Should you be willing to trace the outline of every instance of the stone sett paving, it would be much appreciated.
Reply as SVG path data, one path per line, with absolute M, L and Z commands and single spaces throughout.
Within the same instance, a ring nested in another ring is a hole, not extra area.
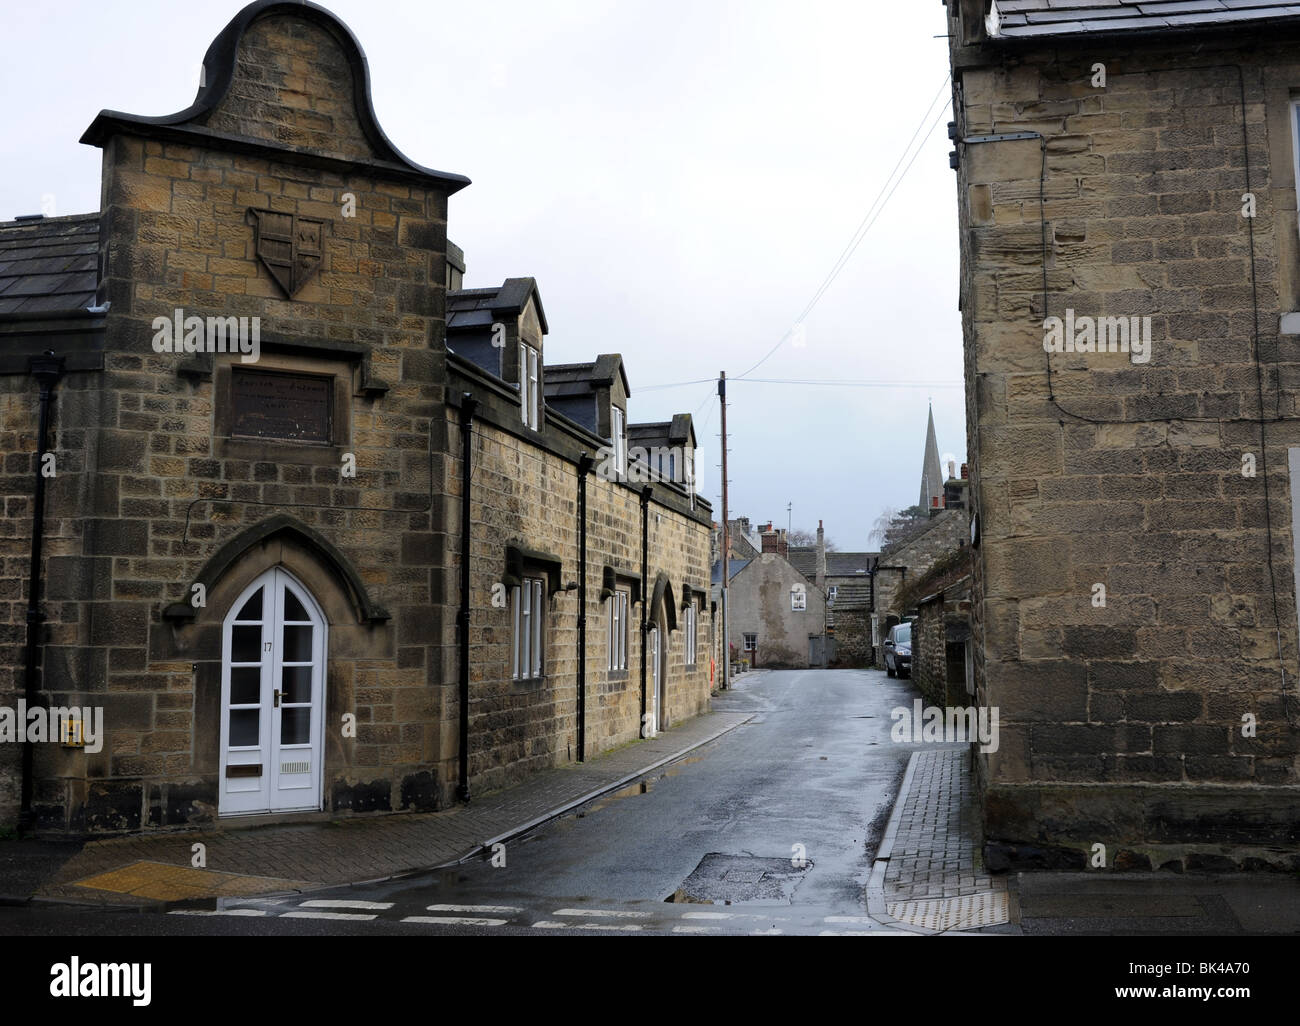
M 206 846 L 206 880 L 196 873 L 192 894 L 168 889 L 169 898 L 262 893 L 365 881 L 433 867 L 466 857 L 487 841 L 517 829 L 580 798 L 642 772 L 666 758 L 708 742 L 751 718 L 752 714 L 713 712 L 694 718 L 654 738 L 642 740 L 585 762 L 543 771 L 517 786 L 473 798 L 470 804 L 438 813 L 393 815 L 238 829 L 221 828 L 91 841 L 61 869 L 41 895 L 97 903 L 138 902 L 153 895 L 137 886 L 112 892 L 94 877 L 131 867 L 131 880 L 147 874 L 149 862 L 165 874 L 169 867 L 191 867 L 193 843 Z
M 884 894 L 890 915 L 899 920 L 933 926 L 937 919 L 940 928 L 991 924 L 992 920 L 1005 922 L 1006 880 L 985 873 L 979 853 L 979 833 L 974 806 L 967 748 L 920 751 L 913 756 L 915 768 L 884 879 Z M 972 912 L 978 905 L 984 911 Z

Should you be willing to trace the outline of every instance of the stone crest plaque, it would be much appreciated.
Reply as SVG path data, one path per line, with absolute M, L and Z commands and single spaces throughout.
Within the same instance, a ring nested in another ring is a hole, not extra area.
M 323 238 L 325 222 L 319 219 L 255 208 L 248 211 L 254 220 L 255 247 L 258 258 L 287 295 L 291 298 L 318 272 L 323 256 Z

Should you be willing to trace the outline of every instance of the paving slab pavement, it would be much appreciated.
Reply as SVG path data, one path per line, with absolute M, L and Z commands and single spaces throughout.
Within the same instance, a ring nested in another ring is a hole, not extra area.
M 1270 872 L 1202 874 L 1091 872 L 1025 872 L 1002 875 L 989 873 L 982 867 L 980 827 L 971 777 L 969 749 L 964 746 L 938 746 L 912 754 L 867 887 L 868 912 L 884 925 L 919 933 L 970 931 L 1032 935 L 1235 936 L 1300 934 L 1300 874 Z
M 542 771 L 514 787 L 472 798 L 470 804 L 435 813 L 408 813 L 240 828 L 227 822 L 189 831 L 110 838 L 86 843 L 28 894 L 13 891 L 32 878 L 18 873 L 0 880 L 0 893 L 10 901 L 29 899 L 154 908 L 176 901 L 297 891 L 385 879 L 462 862 L 711 742 L 753 717 L 753 713 L 709 712 L 685 722 L 653 738 L 639 740 L 581 763 Z M 195 846 L 201 843 L 205 866 L 194 866 Z

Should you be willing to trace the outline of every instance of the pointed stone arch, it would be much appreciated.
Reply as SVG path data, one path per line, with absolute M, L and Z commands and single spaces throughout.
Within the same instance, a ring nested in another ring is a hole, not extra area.
M 327 616 L 332 623 L 378 624 L 391 620 L 391 613 L 373 601 L 359 575 L 345 555 L 319 533 L 285 513 L 254 525 L 227 541 L 208 560 L 185 591 L 191 600 L 168 605 L 163 612 L 164 619 L 181 624 L 199 619 L 201 610 L 192 603 L 196 585 L 201 585 L 207 608 L 221 607 L 221 594 L 234 588 L 236 593 L 261 572 L 273 565 L 287 565 L 321 598 Z
M 674 600 L 672 586 L 667 575 L 662 571 L 657 574 L 652 594 L 649 610 L 652 619 L 662 600 L 664 612 L 664 625 L 668 631 L 676 631 L 678 626 L 677 613 L 677 604 Z

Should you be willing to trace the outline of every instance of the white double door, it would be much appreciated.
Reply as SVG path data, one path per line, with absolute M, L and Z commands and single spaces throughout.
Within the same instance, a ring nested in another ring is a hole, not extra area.
M 659 628 L 652 626 L 647 633 L 647 644 L 650 657 L 651 675 L 650 700 L 652 704 L 648 721 L 650 729 L 648 736 L 653 736 L 667 727 L 665 708 L 665 657 L 661 645 Z
M 236 600 L 223 628 L 219 815 L 232 815 L 321 809 L 324 676 L 327 627 L 324 614 L 306 589 L 284 569 L 275 568 L 258 577 Z

